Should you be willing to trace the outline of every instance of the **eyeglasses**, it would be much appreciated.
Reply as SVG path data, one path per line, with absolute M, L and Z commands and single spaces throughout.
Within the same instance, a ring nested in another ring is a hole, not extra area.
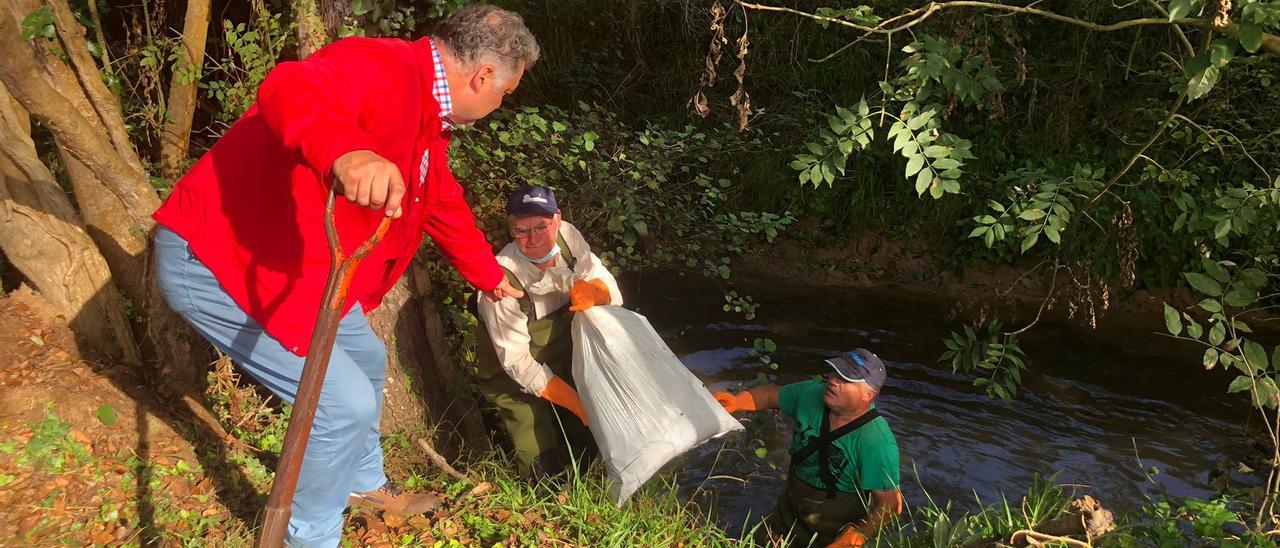
M 548 223 L 544 223 L 531 228 L 512 228 L 510 232 L 514 239 L 527 239 L 533 236 L 542 236 L 548 233 L 550 226 Z

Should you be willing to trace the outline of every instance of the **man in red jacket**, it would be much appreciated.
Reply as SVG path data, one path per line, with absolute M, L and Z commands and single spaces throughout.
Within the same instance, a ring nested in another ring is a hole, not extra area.
M 428 495 L 401 494 L 389 486 L 382 469 L 379 429 L 387 351 L 364 318 L 401 276 L 427 233 L 466 279 L 493 300 L 523 295 L 508 284 L 448 167 L 446 155 L 453 125 L 471 124 L 495 110 L 539 56 L 539 46 L 518 15 L 492 6 L 473 5 L 456 12 L 429 37 L 413 42 L 391 39 L 348 38 L 334 43 L 302 61 L 279 64 L 262 83 L 257 101 L 178 183 L 154 217 L 161 226 L 156 233 L 158 279 L 167 302 L 202 335 L 234 359 L 242 369 L 286 401 L 293 402 L 331 260 L 323 224 L 324 204 L 331 183 L 347 199 L 336 204 L 337 229 L 347 253 L 365 240 L 384 217 L 394 217 L 387 235 L 360 267 L 351 283 L 293 501 L 288 541 L 292 546 L 338 546 L 344 507 L 353 502 L 410 515 L 431 508 L 435 501 Z

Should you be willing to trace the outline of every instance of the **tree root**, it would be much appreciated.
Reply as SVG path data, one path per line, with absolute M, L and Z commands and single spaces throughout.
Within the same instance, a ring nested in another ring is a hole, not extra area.
M 260 453 L 261 450 L 244 442 L 226 431 L 216 417 L 205 408 L 199 401 L 188 395 L 182 395 L 181 399 L 191 417 L 211 434 L 228 449 L 233 448 L 240 449 L 252 454 Z
M 418 438 L 418 444 L 428 456 L 430 460 L 442 470 L 451 476 L 461 481 L 467 481 L 468 477 L 450 465 L 446 459 L 437 452 L 434 449 L 425 439 Z
M 424 439 L 419 438 L 417 441 L 420 447 L 428 456 L 431 461 L 449 475 L 460 481 L 470 481 L 470 478 L 453 467 Z M 492 484 L 486 481 L 480 481 L 470 489 L 455 498 L 450 504 L 457 504 L 468 499 L 481 496 L 492 489 Z
M 1010 544 L 1015 544 L 1020 536 L 1025 538 L 1029 546 L 1042 546 L 1046 543 L 1051 542 L 1059 542 L 1074 546 L 1079 546 L 1085 548 L 1089 548 L 1093 545 L 1089 543 L 1065 536 L 1058 536 L 1041 533 L 1031 529 L 1024 529 L 1016 532 L 1010 537 Z

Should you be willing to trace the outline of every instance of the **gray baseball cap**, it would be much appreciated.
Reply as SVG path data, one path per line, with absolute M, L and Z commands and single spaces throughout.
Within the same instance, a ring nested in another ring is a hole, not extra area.
M 885 382 L 887 373 L 883 361 L 873 353 L 863 348 L 858 348 L 828 359 L 824 362 L 832 367 L 844 380 L 851 382 L 865 382 L 873 389 L 879 392 Z

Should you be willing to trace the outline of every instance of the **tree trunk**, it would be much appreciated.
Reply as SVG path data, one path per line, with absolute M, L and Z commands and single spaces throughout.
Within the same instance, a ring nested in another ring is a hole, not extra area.
M 63 159 L 86 228 L 110 266 L 117 286 L 132 303 L 142 304 L 147 296 L 145 255 L 147 247 L 147 235 L 143 228 L 133 222 L 123 204 L 88 167 L 59 142 L 58 149 Z M 37 42 L 31 51 L 47 82 L 63 96 L 96 132 L 99 139 L 107 140 L 107 131 L 104 118 L 119 118 L 118 114 L 104 117 L 85 93 L 76 74 L 56 53 L 48 51 L 46 44 Z M 15 15 L 32 11 L 40 6 L 40 0 L 8 0 Z M 130 147 L 127 156 L 136 162 L 136 155 Z M 103 109 L 120 109 L 113 102 Z
M 447 454 L 458 455 L 468 448 L 482 452 L 489 448 L 489 438 L 481 418 L 477 401 L 472 395 L 466 380 L 450 359 L 440 320 L 438 306 L 429 295 L 424 295 L 420 288 L 430 287 L 425 269 L 415 262 L 409 273 L 385 296 L 381 306 L 369 314 L 368 318 L 375 331 L 388 344 L 389 358 L 383 420 L 384 431 L 417 430 L 426 425 L 432 426 L 437 434 L 432 442 L 436 449 Z
M 351 6 L 352 2 L 348 0 L 321 0 L 320 13 L 324 26 L 325 33 L 329 41 L 337 39 L 343 23 L 347 17 L 351 15 Z
M 425 329 L 425 341 L 430 350 L 429 371 L 439 379 L 439 384 L 446 389 L 452 420 L 456 425 L 459 435 L 474 449 L 482 453 L 490 450 L 490 439 L 481 414 L 479 401 L 471 388 L 470 375 L 453 360 L 449 341 L 445 332 L 443 319 L 444 313 L 439 303 L 440 299 L 433 287 L 429 272 L 421 262 L 415 262 L 410 270 L 410 279 L 418 296 Z
M 188 0 L 182 36 L 179 67 L 174 71 L 169 88 L 166 125 L 161 135 L 161 161 L 164 179 L 174 182 L 187 168 L 189 140 L 196 103 L 197 84 L 201 76 L 210 19 L 210 0 Z
M 144 234 L 149 233 L 154 223 L 149 216 L 159 205 L 159 198 L 149 184 L 146 174 L 136 164 L 136 154 L 123 154 L 84 117 L 68 100 L 50 85 L 35 62 L 31 47 L 22 40 L 14 16 L 22 17 L 15 13 L 8 17 L 0 17 L 0 58 L 5 60 L 0 66 L 0 79 L 22 106 L 52 131 L 56 140 L 67 149 L 68 153 L 89 168 L 122 202 L 132 223 Z M 106 118 L 122 119 L 118 111 Z M 100 102 L 95 101 L 93 106 L 101 115 Z M 86 83 L 82 77 L 79 82 L 92 88 L 92 82 Z M 101 85 L 95 69 L 93 80 Z M 115 132 L 108 123 L 109 134 Z M 131 147 L 126 138 L 124 146 Z M 84 48 L 82 39 L 79 45 Z
M 186 397 L 188 403 L 201 396 L 210 359 L 209 348 L 175 313 L 168 309 L 148 268 L 146 249 L 154 223 L 149 216 L 161 203 L 126 136 L 120 105 L 100 81 L 90 59 L 82 59 L 74 73 L 58 56 L 44 54 L 41 48 L 22 42 L 16 25 L 33 7 L 30 0 L 5 0 L 11 13 L 0 16 L 0 59 L 0 81 L 8 85 L 18 101 L 50 129 L 65 160 L 81 210 L 91 219 L 90 232 L 107 258 L 112 272 L 137 310 L 144 311 L 150 351 L 155 351 L 166 389 Z M 64 50 L 87 51 L 82 28 L 72 19 L 70 29 L 56 23 Z M 65 20 L 65 2 L 50 0 L 49 4 L 57 20 Z M 81 56 L 68 55 L 73 62 Z
M 191 119 L 196 113 L 196 86 L 205 63 L 205 46 L 209 33 L 209 0 L 189 0 L 187 4 L 187 16 L 182 28 L 182 49 L 178 50 L 179 62 L 169 86 L 169 106 L 165 110 L 166 115 L 164 132 L 160 134 L 160 163 L 163 167 L 165 181 L 176 181 L 187 168 L 187 148 L 191 140 Z
M 86 4 L 90 13 L 90 17 L 93 24 L 96 35 L 96 40 L 101 50 L 101 57 L 104 72 L 108 74 L 115 74 L 114 70 L 111 66 L 110 49 L 105 38 L 105 34 L 97 6 L 98 0 L 87 0 Z
M 79 340 L 92 350 L 132 362 L 139 362 L 140 356 L 106 262 L 86 233 L 72 205 L 46 166 L 40 161 L 30 135 L 29 117 L 0 85 L 0 247 L 17 270 L 33 283 L 44 298 L 64 312 Z
M 330 39 L 326 36 L 324 22 L 320 15 L 319 7 L 316 0 L 292 0 L 291 4 L 294 18 L 297 25 L 298 59 L 304 59 L 325 45 Z
M 427 355 L 427 350 L 422 343 L 422 324 L 407 283 L 403 279 L 388 292 L 379 307 L 368 314 L 367 318 L 374 330 L 388 347 L 387 377 L 382 422 L 383 431 L 411 430 L 422 427 L 433 397 L 430 388 L 430 379 L 424 377 L 423 361 Z
M 58 34 L 71 65 L 78 76 L 80 87 L 91 103 L 97 115 L 98 121 L 105 129 L 112 145 L 122 160 L 135 170 L 140 177 L 135 185 L 135 191 L 152 196 L 156 207 L 160 204 L 146 178 L 146 172 L 129 137 L 119 100 L 104 83 L 98 67 L 91 56 L 84 35 L 86 30 L 79 22 L 64 0 L 45 0 L 52 12 Z
M 351 12 L 350 0 L 292 0 L 293 17 L 297 24 L 298 52 L 299 59 L 305 58 L 331 41 L 337 39 L 342 23 Z
M 87 226 L 88 233 L 97 246 L 99 251 L 108 261 L 115 283 L 129 302 L 139 306 L 146 302 L 148 278 L 147 263 L 148 233 L 134 224 L 120 201 L 96 176 L 93 172 L 59 143 L 57 147 L 67 171 L 80 213 Z

